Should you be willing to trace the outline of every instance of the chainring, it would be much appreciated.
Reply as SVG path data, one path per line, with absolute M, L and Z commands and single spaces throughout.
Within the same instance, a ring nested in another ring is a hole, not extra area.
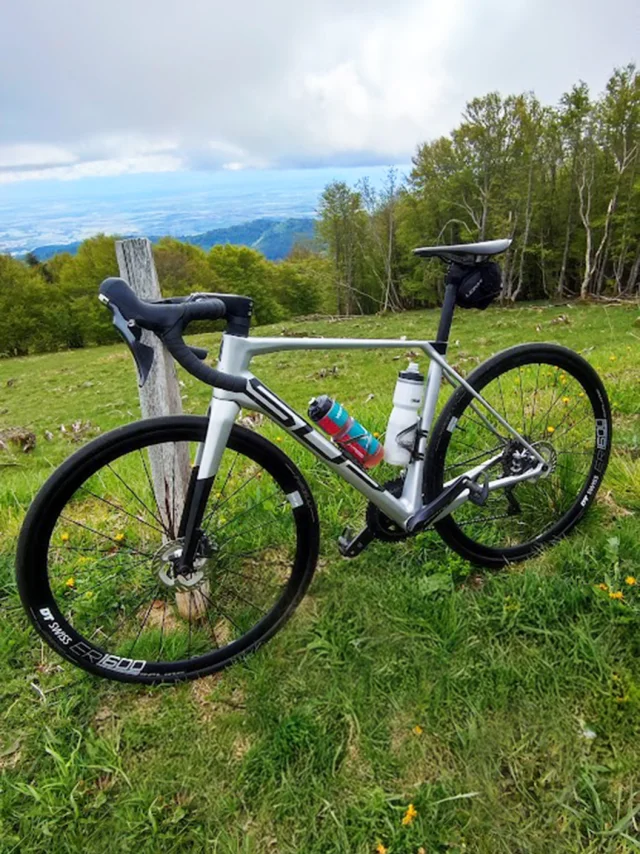
M 408 532 L 404 530 L 395 522 L 388 517 L 377 507 L 373 503 L 369 502 L 366 513 L 366 522 L 369 529 L 374 535 L 376 539 L 392 542 L 402 540 L 411 536 Z M 395 497 L 401 497 L 404 481 L 404 476 L 390 481 L 383 484 L 383 488 L 388 491 Z

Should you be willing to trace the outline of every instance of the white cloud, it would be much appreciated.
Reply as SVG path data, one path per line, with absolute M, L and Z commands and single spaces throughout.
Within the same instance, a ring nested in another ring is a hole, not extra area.
M 73 163 L 76 158 L 72 152 L 54 145 L 35 143 L 23 143 L 10 145 L 0 145 L 0 169 L 15 168 L 48 164 L 66 164 Z
M 72 177 L 163 169 L 262 168 L 269 166 L 342 162 L 406 162 L 419 142 L 446 132 L 458 121 L 466 100 L 495 88 L 507 92 L 533 90 L 552 103 L 580 77 L 600 90 L 613 66 L 628 62 L 637 52 L 637 0 L 583 0 L 577 25 L 575 4 L 546 0 L 382 0 L 325 0 L 320 5 L 290 0 L 230 4 L 224 0 L 131 2 L 127 0 L 67 0 L 53 8 L 47 0 L 24 0 L 4 4 L 2 18 L 3 42 L 0 54 L 0 181 Z
M 178 171 L 183 168 L 183 161 L 177 156 L 161 154 L 106 160 L 96 160 L 79 162 L 66 166 L 55 166 L 51 165 L 46 168 L 19 169 L 0 173 L 0 184 L 6 184 L 32 180 L 61 180 L 66 181 L 89 177 L 112 177 L 126 174 L 171 172 Z

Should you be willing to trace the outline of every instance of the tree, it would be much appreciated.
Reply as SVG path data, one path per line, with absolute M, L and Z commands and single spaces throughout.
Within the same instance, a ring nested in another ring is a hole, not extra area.
M 275 297 L 274 267 L 258 252 L 247 247 L 226 244 L 214 246 L 210 251 L 207 258 L 210 270 L 220 284 L 223 292 L 240 294 L 251 297 L 254 301 L 254 321 L 260 324 L 272 323 L 282 318 L 284 314 Z

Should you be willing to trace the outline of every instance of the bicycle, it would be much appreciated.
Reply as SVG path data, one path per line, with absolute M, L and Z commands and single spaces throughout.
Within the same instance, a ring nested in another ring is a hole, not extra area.
M 338 544 L 343 555 L 354 558 L 373 540 L 399 541 L 431 528 L 468 561 L 495 568 L 530 557 L 572 530 L 593 501 L 606 470 L 611 444 L 611 416 L 606 391 L 595 370 L 579 355 L 555 344 L 520 344 L 496 354 L 464 377 L 445 360 L 455 305 L 484 307 L 497 295 L 493 257 L 506 250 L 510 240 L 425 248 L 414 250 L 420 257 L 438 257 L 450 265 L 436 340 L 285 338 L 249 338 L 252 300 L 237 295 L 199 294 L 156 302 L 139 301 L 123 279 L 106 279 L 99 293 L 134 357 L 142 383 L 150 370 L 152 351 L 142 341 L 142 329 L 158 335 L 175 360 L 190 374 L 214 388 L 207 417 L 177 416 L 143 420 L 103 434 L 73 454 L 46 482 L 27 513 L 18 544 L 17 573 L 20 597 L 37 631 L 62 656 L 90 673 L 122 681 L 145 683 L 172 682 L 210 674 L 247 655 L 275 634 L 299 604 L 313 576 L 319 549 L 319 523 L 314 497 L 300 470 L 275 443 L 235 423 L 242 408 L 267 416 L 367 499 L 366 525 L 356 537 L 347 529 Z M 416 422 L 410 459 L 400 478 L 381 485 L 343 449 L 320 433 L 248 369 L 253 356 L 279 351 L 400 347 L 421 350 L 430 360 L 421 412 Z M 204 364 L 205 351 L 186 345 L 182 334 L 191 321 L 226 319 L 217 369 Z M 433 425 L 443 377 L 456 387 Z

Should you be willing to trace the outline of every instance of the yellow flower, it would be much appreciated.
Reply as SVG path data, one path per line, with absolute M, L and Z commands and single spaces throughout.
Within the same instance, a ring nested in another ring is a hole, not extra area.
M 374 438 L 378 439 L 380 437 L 380 433 L 378 431 L 374 431 L 373 434 Z
M 283 441 L 283 437 L 279 436 L 277 438 L 276 436 L 276 441 L 280 443 Z
M 625 579 L 625 583 L 630 586 L 633 586 L 637 584 L 637 579 L 633 576 L 627 576 Z
M 568 396 L 564 396 L 562 399 L 562 401 L 565 405 L 569 403 L 570 402 L 570 398 Z
M 118 543 L 122 543 L 125 539 L 125 535 L 122 533 L 117 533 L 114 538 L 114 540 Z
M 560 382 L 565 383 L 566 381 L 566 375 L 562 374 L 561 373 L 560 378 L 559 376 Z
M 382 842 L 378 842 L 378 843 L 375 850 L 377 854 L 388 854 L 388 849 L 384 846 Z
M 607 584 L 603 583 L 601 583 L 597 585 L 599 589 L 606 592 L 608 589 L 608 588 Z
M 68 542 L 70 538 L 70 536 L 67 532 L 63 532 L 61 535 L 61 538 L 62 542 Z
M 417 725 L 413 727 L 413 732 L 414 734 L 420 736 L 423 732 L 423 728 L 419 725 Z
M 622 591 L 616 591 L 614 592 L 610 592 L 609 594 L 609 598 L 616 600 L 621 600 L 625 597 Z
M 554 427 L 550 425 L 547 427 L 547 431 L 549 434 L 553 434 L 555 431 L 555 427 Z
M 411 825 L 417 816 L 418 815 L 417 811 L 411 802 L 408 807 L 402 820 L 402 824 L 405 826 Z
M 610 362 L 611 360 L 612 362 L 617 360 L 617 357 L 615 355 L 611 355 L 609 358 Z
M 581 398 L 584 398 L 584 392 L 579 392 L 578 396 Z
M 72 588 L 75 586 L 75 580 L 73 577 L 69 577 L 66 581 L 65 583 L 67 587 Z

